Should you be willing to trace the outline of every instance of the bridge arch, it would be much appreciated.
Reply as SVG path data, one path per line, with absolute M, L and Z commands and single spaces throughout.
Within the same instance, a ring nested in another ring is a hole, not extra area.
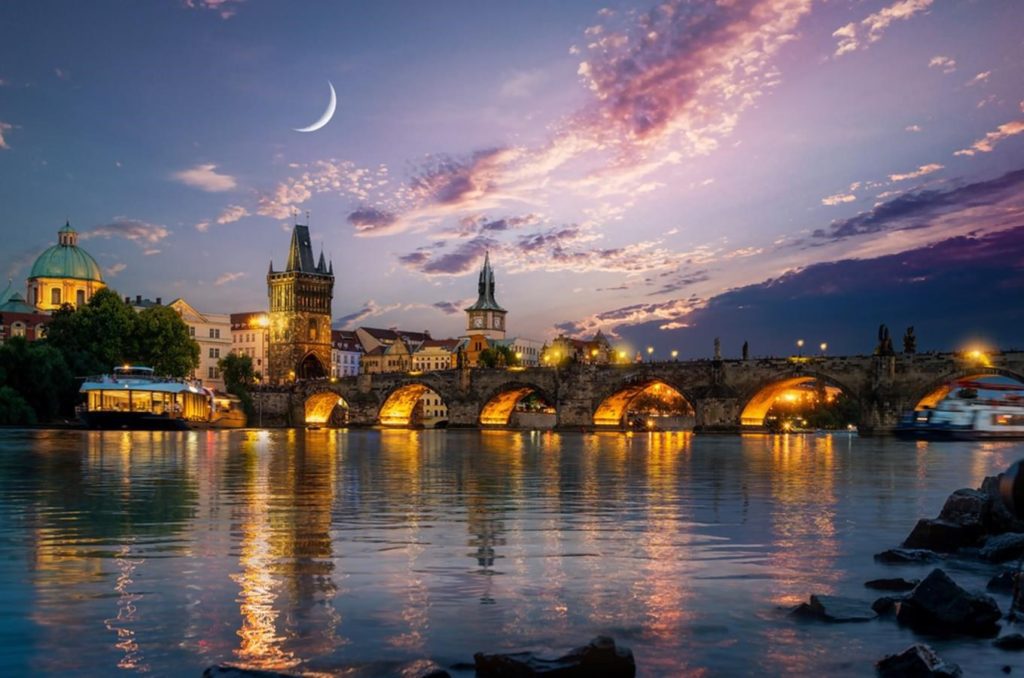
M 1024 375 L 1005 369 L 991 366 L 977 365 L 957 370 L 931 382 L 925 387 L 917 391 L 911 401 L 915 404 L 913 409 L 918 410 L 934 407 L 951 392 L 953 384 L 958 381 L 971 380 L 994 376 L 1002 376 L 1016 381 L 1024 386 Z
M 606 391 L 599 401 L 592 415 L 592 423 L 597 428 L 631 428 L 631 422 L 627 420 L 628 412 L 646 395 L 672 404 L 677 416 L 689 418 L 683 425 L 688 428 L 693 428 L 692 416 L 694 412 L 694 399 L 680 386 L 668 379 L 645 375 L 635 375 Z
M 812 371 L 800 371 L 793 373 L 777 375 L 760 383 L 741 398 L 743 406 L 740 416 L 740 429 L 761 429 L 765 424 L 765 419 L 778 398 L 787 392 L 813 382 L 817 382 L 837 390 L 858 402 L 859 410 L 859 399 L 856 391 L 830 375 Z
M 404 381 L 390 388 L 382 400 L 376 418 L 379 425 L 395 427 L 425 427 L 446 426 L 448 420 L 447 411 L 449 400 L 438 386 L 425 380 Z
M 328 425 L 344 425 L 347 421 L 348 403 L 339 393 L 332 391 L 319 391 L 307 396 L 303 404 L 304 420 L 305 425 L 323 426 Z
M 503 384 L 497 388 L 490 391 L 484 399 L 478 419 L 480 425 L 484 426 L 505 427 L 511 423 L 513 412 L 520 401 L 532 394 L 536 395 L 549 406 L 553 408 L 557 400 L 543 388 L 533 383 L 514 381 Z

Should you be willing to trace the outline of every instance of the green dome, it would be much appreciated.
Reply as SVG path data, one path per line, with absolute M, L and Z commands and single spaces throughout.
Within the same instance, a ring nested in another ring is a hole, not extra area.
M 84 250 L 77 246 L 77 233 L 67 225 L 58 232 L 60 243 L 45 250 L 36 260 L 29 275 L 29 279 L 40 278 L 66 278 L 102 282 L 101 269 L 95 260 Z

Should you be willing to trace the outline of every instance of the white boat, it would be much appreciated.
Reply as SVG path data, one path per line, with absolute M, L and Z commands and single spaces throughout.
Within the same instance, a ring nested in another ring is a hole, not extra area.
M 917 410 L 905 416 L 895 430 L 897 436 L 915 439 L 955 439 L 962 440 L 1024 438 L 1024 385 L 998 384 L 973 381 L 962 381 L 956 383 L 948 396 L 937 403 L 935 407 Z
M 85 405 L 81 417 L 89 429 L 181 430 L 211 427 L 240 427 L 245 425 L 245 418 L 237 398 L 215 393 L 195 381 L 156 376 L 153 368 L 138 366 L 116 367 L 113 374 L 87 377 L 79 391 L 85 395 Z

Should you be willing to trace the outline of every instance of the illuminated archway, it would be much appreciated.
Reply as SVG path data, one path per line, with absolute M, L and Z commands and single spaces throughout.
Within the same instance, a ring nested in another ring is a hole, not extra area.
M 650 380 L 627 385 L 603 399 L 595 411 L 592 421 L 596 427 L 628 427 L 632 425 L 627 415 L 637 407 L 655 410 L 659 408 L 653 406 L 660 402 L 665 404 L 658 416 L 644 417 L 644 425 L 677 428 L 693 428 L 693 408 L 689 400 L 681 391 L 659 380 Z M 675 416 L 668 417 L 669 413 Z
M 425 427 L 430 428 L 447 425 L 447 405 L 441 396 L 427 385 L 420 383 L 411 383 L 396 388 L 385 400 L 379 411 L 378 420 L 381 425 L 399 427 Z
M 1015 382 L 1014 387 L 1009 390 L 1017 390 L 1017 387 L 1024 387 L 1024 377 L 1008 371 L 995 368 L 989 368 L 982 370 L 974 370 L 966 371 L 958 375 L 952 375 L 944 378 L 939 382 L 934 383 L 925 391 L 924 395 L 918 398 L 914 410 L 920 410 L 933 408 L 956 388 L 971 384 L 987 378 L 1002 377 Z M 995 390 L 1001 390 L 1001 386 L 995 386 Z
M 520 410 L 518 419 L 525 428 L 552 428 L 555 423 L 555 413 L 551 398 L 540 389 L 534 386 L 525 384 L 510 384 L 487 400 L 481 411 L 479 421 L 482 426 L 506 427 L 513 423 L 513 415 Z M 529 408 L 522 406 L 527 400 L 531 401 Z M 535 407 L 532 401 L 536 401 Z
M 765 424 L 765 420 L 773 406 L 784 401 L 796 402 L 800 400 L 803 393 L 815 397 L 816 390 L 808 388 L 811 384 L 818 385 L 825 393 L 827 398 L 835 400 L 841 392 L 850 395 L 850 391 L 829 379 L 807 375 L 785 378 L 767 385 L 762 388 L 749 399 L 741 414 L 741 426 L 745 428 L 762 428 Z
M 304 420 L 307 425 L 343 425 L 347 419 L 348 405 L 344 399 L 334 392 L 323 392 L 309 396 L 304 405 Z

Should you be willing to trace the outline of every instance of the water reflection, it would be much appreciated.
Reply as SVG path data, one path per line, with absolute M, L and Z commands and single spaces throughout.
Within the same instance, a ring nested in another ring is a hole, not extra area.
M 827 629 L 794 627 L 778 611 L 813 592 L 856 593 L 864 579 L 879 575 L 870 554 L 901 540 L 918 516 L 934 514 L 951 489 L 975 484 L 1023 454 L 1014 444 L 941 445 L 862 440 L 845 436 L 694 436 L 688 433 L 566 434 L 551 432 L 385 430 L 159 433 L 3 432 L 0 442 L 0 602 L 0 624 L 11 630 L 0 673 L 76 671 L 100 675 L 128 671 L 199 673 L 204 666 L 229 660 L 255 668 L 339 673 L 359 664 L 365 674 L 388 675 L 393 666 L 376 663 L 430 657 L 451 661 L 468 659 L 475 650 L 529 645 L 563 647 L 609 632 L 633 647 L 649 675 L 765 673 L 861 673 L 863 649 L 889 648 L 874 624 L 848 632 L 851 643 L 837 645 Z M 1000 659 L 975 647 L 970 661 L 982 671 Z M 942 652 L 956 661 L 956 646 Z

